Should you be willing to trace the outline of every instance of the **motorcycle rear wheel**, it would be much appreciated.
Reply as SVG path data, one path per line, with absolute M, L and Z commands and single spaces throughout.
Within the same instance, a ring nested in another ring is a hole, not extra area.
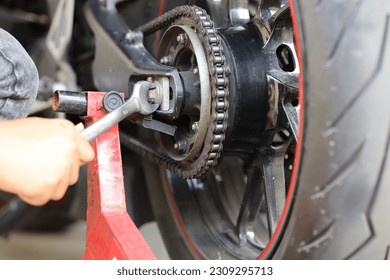
M 257 244 L 246 246 L 234 245 L 234 239 L 226 229 L 231 220 L 229 211 L 237 211 L 244 196 L 243 192 L 234 199 L 234 195 L 224 195 L 226 190 L 217 187 L 222 177 L 231 190 L 246 183 L 238 160 L 224 157 L 207 181 L 182 180 L 156 165 L 145 162 L 146 180 L 154 213 L 170 255 L 174 259 L 264 258 L 271 259 L 386 259 L 390 257 L 390 223 L 385 219 L 390 210 L 390 190 L 386 186 L 390 179 L 390 165 L 388 161 L 390 137 L 390 96 L 387 91 L 390 85 L 390 29 L 390 3 L 386 1 L 341 0 L 319 1 L 289 0 L 294 30 L 295 41 L 301 70 L 299 87 L 301 111 L 299 139 L 294 152 L 295 160 L 287 164 L 293 166 L 285 207 L 276 229 L 268 240 L 257 240 Z

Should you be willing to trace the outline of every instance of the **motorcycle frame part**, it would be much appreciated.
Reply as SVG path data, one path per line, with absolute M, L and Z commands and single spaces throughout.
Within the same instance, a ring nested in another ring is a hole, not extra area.
M 42 52 L 42 56 L 37 63 L 39 70 L 41 79 L 44 77 L 51 82 L 54 86 L 59 83 L 68 90 L 74 91 L 78 90 L 76 74 L 70 65 L 67 58 L 67 52 L 71 41 L 73 30 L 73 24 L 75 4 L 75 0 L 58 0 L 56 4 L 52 1 L 48 1 L 50 5 L 49 6 L 52 16 L 52 18 L 48 34 L 45 40 L 45 47 Z
M 154 254 L 127 213 L 120 148 L 119 133 L 118 125 L 114 125 L 112 128 L 91 142 L 91 144 L 95 151 L 95 159 L 88 166 L 87 223 L 86 244 L 86 248 L 83 259 L 156 259 Z M 88 92 L 88 110 L 87 115 L 84 119 L 87 126 L 91 125 L 106 115 L 107 111 L 103 109 L 102 100 L 106 93 L 104 92 Z
M 177 118 L 183 101 L 183 86 L 179 75 L 176 69 L 163 65 L 156 61 L 143 45 L 143 34 L 129 29 L 113 5 L 96 0 L 89 0 L 86 5 L 85 9 L 88 22 L 95 36 L 96 47 L 95 54 L 95 59 L 93 63 L 93 74 L 95 86 L 100 90 L 107 91 L 114 89 L 121 92 L 131 93 L 136 82 L 140 80 L 145 80 L 149 77 L 158 78 L 165 77 L 169 78 L 169 88 L 173 95 L 169 102 L 169 110 L 157 110 L 155 114 L 172 118 Z

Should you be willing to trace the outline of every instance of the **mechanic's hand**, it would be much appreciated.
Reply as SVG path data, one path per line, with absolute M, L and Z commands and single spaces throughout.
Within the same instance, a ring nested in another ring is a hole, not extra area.
M 28 203 L 36 206 L 45 204 L 50 200 L 58 200 L 63 197 L 69 185 L 75 184 L 78 179 L 80 166 L 94 159 L 94 152 L 91 146 L 80 134 L 83 129 L 82 125 L 74 126 L 70 121 L 59 119 L 27 118 L 0 122 L 0 189 L 12 193 L 16 194 L 23 200 Z

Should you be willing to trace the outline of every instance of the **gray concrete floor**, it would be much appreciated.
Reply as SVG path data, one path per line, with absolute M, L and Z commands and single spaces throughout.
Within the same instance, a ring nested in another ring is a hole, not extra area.
M 24 232 L 14 232 L 7 238 L 0 239 L 0 260 L 48 260 L 52 259 L 59 260 L 74 260 L 81 259 L 85 248 L 85 223 L 80 221 L 69 227 L 66 231 L 59 233 L 46 233 Z M 169 259 L 168 254 L 163 244 L 161 236 L 156 223 L 153 222 L 143 225 L 140 230 L 146 240 L 156 255 L 158 259 Z

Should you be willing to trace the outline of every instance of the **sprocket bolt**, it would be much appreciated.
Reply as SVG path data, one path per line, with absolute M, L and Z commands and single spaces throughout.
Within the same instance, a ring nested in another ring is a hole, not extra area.
M 186 45 L 188 44 L 188 36 L 184 33 L 180 34 L 177 37 L 177 41 L 179 44 Z
M 169 56 L 165 56 L 160 59 L 160 63 L 166 65 L 170 64 L 171 60 L 171 57 Z
M 126 33 L 125 38 L 125 39 L 128 44 L 132 44 L 134 42 L 135 38 L 135 37 L 132 31 L 130 30 Z
M 182 153 L 184 153 L 185 152 L 187 148 L 187 144 L 186 140 L 180 140 L 174 144 L 174 149 L 179 152 Z
M 199 129 L 199 122 L 195 122 L 191 125 L 193 126 L 191 127 L 194 132 L 197 133 Z

